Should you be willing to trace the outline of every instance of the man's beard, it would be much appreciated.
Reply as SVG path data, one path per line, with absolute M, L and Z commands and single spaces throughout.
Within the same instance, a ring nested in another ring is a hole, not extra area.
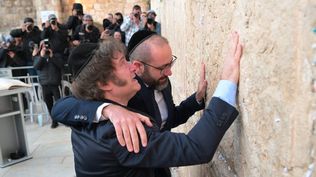
M 145 69 L 143 74 L 140 77 L 144 82 L 146 84 L 151 87 L 152 87 L 157 90 L 161 91 L 167 87 L 169 83 L 168 78 L 167 76 L 162 77 L 157 80 L 153 79 L 147 69 Z

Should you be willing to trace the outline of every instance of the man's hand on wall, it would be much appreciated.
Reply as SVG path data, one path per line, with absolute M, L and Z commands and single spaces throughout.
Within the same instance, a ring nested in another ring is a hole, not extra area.
M 239 39 L 239 35 L 237 32 L 233 32 L 231 36 L 231 45 L 227 55 L 224 62 L 222 74 L 221 79 L 224 80 L 228 80 L 238 84 L 240 71 L 240 62 L 242 55 L 243 51 L 243 47 Z
M 206 91 L 208 83 L 206 79 L 205 78 L 205 64 L 203 63 L 201 64 L 200 79 L 198 84 L 198 88 L 196 94 L 196 99 L 198 103 L 199 101 L 199 103 L 203 101 L 204 98 L 205 100 L 206 95 Z

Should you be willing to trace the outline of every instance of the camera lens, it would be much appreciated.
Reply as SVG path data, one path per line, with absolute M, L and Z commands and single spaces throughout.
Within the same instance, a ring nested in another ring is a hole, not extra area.
M 45 51 L 45 57 L 49 57 L 50 53 L 50 52 L 47 48 Z
M 91 25 L 87 25 L 87 29 L 90 31 L 94 30 L 93 29 L 93 26 Z
M 26 27 L 27 31 L 32 31 L 33 29 L 32 25 L 29 25 Z
M 133 15 L 137 18 L 139 18 L 140 15 L 137 13 L 136 13 Z
M 56 23 L 56 20 L 51 20 L 51 22 L 49 22 L 53 25 L 56 25 L 57 21 Z

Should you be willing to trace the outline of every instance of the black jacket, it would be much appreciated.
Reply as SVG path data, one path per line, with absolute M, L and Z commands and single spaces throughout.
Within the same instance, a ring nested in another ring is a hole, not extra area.
M 42 39 L 49 39 L 49 42 L 50 46 L 54 53 L 57 53 L 64 54 L 68 47 L 68 32 L 65 26 L 58 23 L 58 26 L 59 30 L 57 31 L 51 30 L 53 29 L 49 26 L 48 28 L 44 28 L 44 29 L 41 35 Z
M 82 20 L 81 20 L 76 16 L 69 16 L 69 17 L 65 25 L 68 30 L 69 28 L 72 32 L 73 35 L 75 32 L 76 27 L 81 25 L 82 24 Z
M 104 102 L 96 102 L 80 100 L 76 100 L 74 97 L 70 97 L 61 102 L 59 102 L 54 105 L 52 112 L 52 118 L 56 121 L 69 125 L 80 126 L 89 124 L 91 125 L 95 117 L 96 109 Z M 168 86 L 162 92 L 167 108 L 168 113 L 168 117 L 167 121 L 162 130 L 170 130 L 170 129 L 186 122 L 195 112 L 200 110 L 206 107 L 204 103 L 200 105 L 196 102 L 195 93 L 180 103 L 180 105 L 176 106 L 173 101 L 171 87 L 170 82 Z M 129 107 L 147 114 L 154 118 L 158 127 L 161 127 L 161 118 L 156 116 L 157 111 L 154 107 L 154 104 L 156 104 L 153 94 L 153 90 L 147 87 L 140 78 L 136 77 L 141 86 L 141 90 L 137 92 L 135 96 L 129 101 L 128 106 Z M 163 169 L 159 169 L 155 169 L 156 176 L 167 177 L 171 176 L 170 172 L 168 168 Z
M 61 83 L 61 79 L 62 71 L 64 64 L 64 59 L 62 54 L 60 54 L 56 53 L 58 54 L 53 54 L 53 57 L 51 58 L 46 58 L 38 56 L 34 57 L 34 68 L 39 71 L 38 77 L 39 75 L 39 81 L 41 85 L 60 85 Z
M 80 40 L 81 43 L 87 43 L 87 42 L 91 43 L 95 43 L 99 42 L 100 36 L 100 32 L 98 28 L 92 25 L 92 32 L 88 32 L 85 30 L 86 26 L 87 25 L 82 24 L 82 25 L 76 27 L 75 33 L 74 34 L 72 38 L 74 40 Z
M 23 50 L 25 54 L 26 59 L 30 64 L 32 61 L 32 49 L 29 45 L 31 41 L 32 41 L 39 46 L 41 39 L 41 30 L 36 26 L 34 26 L 33 30 L 30 32 L 23 31 L 25 32 L 23 32 L 21 28 L 12 30 L 12 32 L 20 35 L 21 37 L 22 35 L 22 50 Z

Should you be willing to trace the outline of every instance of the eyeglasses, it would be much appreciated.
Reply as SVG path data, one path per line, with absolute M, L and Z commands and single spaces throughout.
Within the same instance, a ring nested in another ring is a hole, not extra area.
M 161 71 L 160 72 L 161 76 L 164 72 L 165 73 L 166 70 L 171 68 L 174 64 L 177 59 L 177 57 L 173 55 L 172 56 L 172 60 L 171 62 L 160 67 L 156 67 L 146 63 L 142 61 L 140 61 L 141 63 L 147 66 L 154 68 Z

